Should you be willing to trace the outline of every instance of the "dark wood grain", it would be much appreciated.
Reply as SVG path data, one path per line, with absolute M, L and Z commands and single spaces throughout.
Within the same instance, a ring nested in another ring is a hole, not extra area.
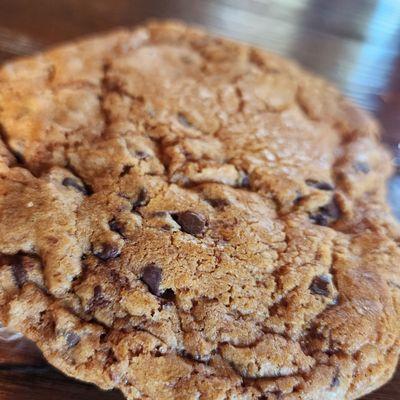
M 20 334 L 16 334 L 2 328 L 0 331 L 0 368 L 2 365 L 13 366 L 25 366 L 40 367 L 44 366 L 46 362 L 34 343 L 22 337 Z
M 125 398 L 117 391 L 104 392 L 91 385 L 87 384 L 68 378 L 49 366 L 32 368 L 33 367 L 18 367 L 5 365 L 0 368 L 0 400 L 34 400 L 38 399 L 45 400 L 61 400 L 65 399 L 72 400 L 122 400 Z
M 385 129 L 384 141 L 392 148 L 394 164 L 400 165 L 400 0 L 392 0 L 181 0 L 0 0 L 0 62 L 17 56 L 30 54 L 52 45 L 84 35 L 111 29 L 117 26 L 132 26 L 148 18 L 180 18 L 192 23 L 204 25 L 214 32 L 256 44 L 297 60 L 311 70 L 324 76 L 333 82 L 346 94 L 361 106 L 375 114 Z M 45 364 L 40 354 L 31 343 L 18 341 L 13 343 L 0 341 L 0 400 L 72 400 L 79 399 L 115 400 L 123 398 L 118 392 L 104 393 L 93 387 L 65 377 Z M 400 400 L 400 370 L 391 382 L 365 399 L 372 400 Z M 400 175 L 396 175 L 390 185 L 390 199 L 394 210 L 400 219 Z

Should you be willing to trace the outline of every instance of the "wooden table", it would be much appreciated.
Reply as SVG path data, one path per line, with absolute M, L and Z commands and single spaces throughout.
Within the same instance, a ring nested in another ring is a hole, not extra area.
M 162 18 L 166 17 L 181 18 L 187 21 L 204 25 L 215 32 L 250 42 L 296 59 L 310 69 L 328 78 L 356 102 L 376 115 L 385 129 L 384 141 L 393 149 L 393 164 L 400 165 L 400 48 L 400 0 L 52 0 L 0 0 L 0 62 L 20 55 L 30 54 L 54 44 L 86 34 L 107 30 L 120 25 L 131 26 L 151 17 Z M 67 378 L 47 365 L 33 345 L 24 340 L 0 341 L 0 400 L 121 400 L 122 396 L 118 392 L 104 393 L 91 386 Z M 400 400 L 400 370 L 390 384 L 365 398 L 371 400 Z M 391 182 L 389 195 L 395 212 L 400 217 L 400 167 Z

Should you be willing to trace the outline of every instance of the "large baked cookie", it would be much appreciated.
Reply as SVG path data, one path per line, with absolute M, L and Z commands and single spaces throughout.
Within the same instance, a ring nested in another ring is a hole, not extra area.
M 38 344 L 48 361 L 67 374 L 107 389 L 119 388 L 128 399 L 222 400 L 227 399 L 309 400 L 354 399 L 378 387 L 391 377 L 399 354 L 400 274 L 399 230 L 385 202 L 385 181 L 391 171 L 390 157 L 378 142 L 379 128 L 374 121 L 343 98 L 335 89 L 291 62 L 250 47 L 212 36 L 181 24 L 165 22 L 73 43 L 36 56 L 7 64 L 0 70 L 0 122 L 3 130 L 0 148 L 0 317 L 3 323 L 21 332 Z

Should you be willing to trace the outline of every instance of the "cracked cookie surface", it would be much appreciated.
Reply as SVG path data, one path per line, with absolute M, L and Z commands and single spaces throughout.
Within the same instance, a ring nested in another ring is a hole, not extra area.
M 11 62 L 0 69 L 0 316 L 3 323 L 19 331 L 37 343 L 48 360 L 66 374 L 108 389 L 119 388 L 128 399 L 231 400 L 355 399 L 389 380 L 398 359 L 400 330 L 400 231 L 385 202 L 385 181 L 391 171 L 389 156 L 379 143 L 379 126 L 367 115 L 357 109 L 328 84 L 280 57 L 173 22 L 161 22 L 69 44 L 31 58 Z

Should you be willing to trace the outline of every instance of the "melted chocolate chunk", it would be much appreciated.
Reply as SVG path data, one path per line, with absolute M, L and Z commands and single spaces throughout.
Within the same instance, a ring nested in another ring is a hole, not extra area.
M 358 172 L 366 174 L 370 172 L 370 168 L 368 164 L 368 163 L 360 161 L 358 162 L 356 162 L 353 166 L 356 172 Z
M 23 257 L 19 255 L 15 258 L 15 260 L 11 265 L 12 271 L 15 281 L 16 285 L 20 288 L 25 284 L 27 280 L 27 276 L 23 263 Z
M 109 335 L 107 334 L 109 333 L 105 333 L 105 332 L 101 334 L 100 333 L 99 340 L 100 338 L 100 343 L 105 343 L 107 340 Z
M 161 357 L 166 354 L 164 353 L 166 352 L 163 352 L 160 345 L 156 347 L 152 350 L 151 351 L 151 355 L 154 357 Z
M 154 263 L 149 263 L 143 268 L 142 273 L 141 279 L 147 286 L 150 292 L 154 295 L 158 296 L 160 295 L 160 291 L 159 286 L 161 282 L 162 278 L 162 271 L 160 267 L 159 267 Z
M 294 206 L 295 205 L 298 205 L 303 199 L 304 197 L 302 193 L 303 192 L 301 192 L 297 190 L 296 192 L 296 196 L 293 201 Z
M 25 160 L 23 154 L 20 152 L 16 150 L 9 148 L 9 149 L 11 153 L 15 158 L 18 164 L 25 164 Z
M 124 228 L 114 217 L 109 223 L 110 230 L 117 233 L 123 237 L 124 235 Z
M 338 374 L 336 374 L 333 378 L 331 384 L 331 388 L 334 388 L 340 386 L 340 380 Z
M 122 177 L 128 174 L 129 174 L 129 173 L 132 168 L 132 166 L 130 165 L 124 165 L 124 166 L 119 176 Z
M 327 191 L 331 191 L 335 189 L 334 188 L 333 185 L 327 182 L 312 180 L 314 179 L 308 179 L 305 181 L 308 186 L 321 190 Z
M 67 187 L 71 187 L 75 189 L 85 195 L 89 195 L 93 193 L 93 191 L 86 185 L 82 183 L 81 183 L 75 179 L 70 177 L 68 177 L 63 179 L 62 184 L 63 185 Z
M 97 285 L 96 287 L 95 285 L 93 292 L 93 296 L 88 305 L 88 309 L 89 311 L 93 311 L 94 309 L 108 305 L 110 301 L 104 297 L 101 286 Z
M 149 202 L 150 201 L 147 190 L 144 188 L 142 188 L 139 192 L 138 196 L 134 203 L 132 205 L 132 210 L 134 211 L 137 207 L 141 207 L 147 205 Z
M 240 185 L 241 187 L 245 188 L 249 188 L 250 186 L 250 178 L 248 174 L 245 174 L 242 178 Z
M 169 288 L 165 290 L 161 295 L 162 298 L 168 301 L 174 301 L 175 299 L 175 292 L 170 288 Z
M 316 213 L 310 215 L 310 219 L 317 224 L 323 226 L 327 226 L 332 223 L 339 219 L 341 215 L 341 211 L 338 204 L 334 198 L 330 203 L 322 207 L 320 207 Z
M 149 154 L 143 151 L 135 151 L 135 153 L 136 157 L 140 159 L 140 160 L 144 160 L 150 157 Z
M 205 229 L 206 225 L 206 221 L 205 217 L 201 214 L 193 211 L 183 211 L 185 212 L 180 212 L 172 215 L 175 221 L 180 225 L 181 229 L 185 232 L 193 235 L 197 235 L 203 233 Z
M 68 332 L 65 337 L 66 338 L 66 342 L 69 349 L 74 347 L 79 343 L 81 339 L 79 335 L 74 332 Z
M 210 199 L 206 199 L 206 200 L 212 207 L 217 208 L 223 208 L 226 206 L 230 205 L 230 203 L 228 200 L 220 198 L 212 198 Z
M 312 293 L 316 295 L 320 295 L 326 297 L 328 297 L 330 293 L 329 289 L 329 285 L 331 281 L 329 276 L 323 275 L 314 278 L 309 288 Z
M 94 251 L 94 255 L 104 261 L 115 258 L 120 255 L 120 253 L 119 248 L 112 244 L 108 243 L 103 243 L 105 244 L 102 244 L 99 250 Z

